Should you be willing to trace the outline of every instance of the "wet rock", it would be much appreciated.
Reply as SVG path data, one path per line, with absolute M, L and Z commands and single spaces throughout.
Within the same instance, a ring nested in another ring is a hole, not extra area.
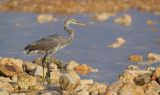
M 152 28 L 151 30 L 152 32 L 156 32 L 159 31 L 155 28 Z
M 52 70 L 51 75 L 52 83 L 58 83 L 60 78 L 62 75 L 62 73 L 58 70 Z
M 125 43 L 126 42 L 122 37 L 119 37 L 116 39 L 116 43 L 121 45 Z
M 89 91 L 90 92 L 92 93 L 94 91 L 98 91 L 98 93 L 104 93 L 106 91 L 107 87 L 104 83 L 102 84 L 103 83 L 94 82 L 91 86 L 90 84 Z
M 23 71 L 22 67 L 23 61 L 19 60 L 20 59 L 16 60 L 18 59 L 8 58 L 2 58 L 0 61 L 0 71 L 2 75 L 9 76 L 10 77 L 17 73 L 19 73 Z
M 29 89 L 32 90 L 42 90 L 47 89 L 47 88 L 40 85 L 31 85 Z
M 0 95 L 9 95 L 8 92 L 1 88 L 0 89 Z
M 66 74 L 62 76 L 61 76 L 59 81 L 60 85 L 61 88 L 65 90 L 68 90 L 76 88 L 78 84 L 79 80 L 74 77 L 70 74 Z
M 32 76 L 25 73 L 18 73 L 17 76 L 18 80 L 18 84 L 21 89 L 28 89 L 29 87 L 33 85 L 37 85 L 37 83 L 36 78 Z
M 150 62 L 160 62 L 160 55 L 155 53 L 149 53 L 147 57 L 147 61 Z
M 79 65 L 73 69 L 78 73 L 84 75 L 88 73 L 92 70 L 92 68 L 85 64 L 80 64 L 82 65 Z
M 40 23 L 51 22 L 55 22 L 59 20 L 51 15 L 43 14 L 40 15 L 38 15 L 37 18 L 37 22 Z
M 93 19 L 99 21 L 103 21 L 107 20 L 110 16 L 114 16 L 116 14 L 110 13 L 103 13 L 99 14 L 95 14 L 94 16 L 92 16 Z
M 144 95 L 144 91 L 142 87 L 141 86 L 137 86 L 134 84 L 126 83 L 128 84 L 124 84 L 119 90 L 118 95 Z
M 123 25 L 127 26 L 131 25 L 132 21 L 132 17 L 130 15 L 126 14 L 124 14 L 124 15 L 118 18 L 114 19 L 114 22 L 119 24 L 123 24 Z
M 143 85 L 151 82 L 151 74 L 144 74 L 142 75 L 138 75 L 135 79 L 135 83 L 140 86 L 144 86 Z
M 29 72 L 33 72 L 35 69 L 37 65 L 38 67 L 38 65 L 31 62 L 29 62 L 25 61 L 23 65 L 23 66 L 25 70 L 25 71 Z
M 88 79 L 84 80 L 80 80 L 79 83 L 81 85 L 89 85 L 93 84 L 93 80 L 92 79 L 86 80 Z
M 156 21 L 148 20 L 146 23 L 149 25 L 156 24 L 158 23 Z
M 147 74 L 151 75 L 153 72 L 152 71 L 142 70 L 126 70 L 122 72 L 119 77 L 119 80 L 121 80 L 125 82 L 127 82 L 133 84 L 136 82 L 134 81 L 136 77 L 139 77 L 137 76 Z
M 115 48 L 119 48 L 120 46 L 120 44 L 115 43 L 113 44 L 108 46 L 108 47 Z
M 66 67 L 66 70 L 72 70 L 79 65 L 77 62 L 72 60 L 73 61 L 70 61 Z
M 15 74 L 15 75 L 11 77 L 12 81 L 17 82 L 17 74 Z
M 9 94 L 14 92 L 14 89 L 11 84 L 10 84 L 6 82 L 2 83 L 0 83 L 0 88 L 1 88 L 8 92 Z
M 0 76 L 0 82 L 11 82 L 12 80 L 8 77 L 6 77 Z
M 143 57 L 138 55 L 133 55 L 129 57 L 128 56 L 128 60 L 131 62 L 141 62 L 143 59 Z
M 136 65 L 129 65 L 128 68 L 128 70 L 139 70 L 138 66 Z

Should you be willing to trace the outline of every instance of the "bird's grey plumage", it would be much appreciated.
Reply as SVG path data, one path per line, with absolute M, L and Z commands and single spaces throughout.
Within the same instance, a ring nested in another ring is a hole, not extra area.
M 49 53 L 47 54 L 52 54 L 56 52 L 57 50 L 61 49 L 66 46 L 70 43 L 72 42 L 74 36 L 74 32 L 73 29 L 68 26 L 71 20 L 72 19 L 67 19 L 64 23 L 64 29 L 69 33 L 69 37 L 67 39 L 62 36 L 57 34 L 51 35 L 47 37 L 41 39 L 31 44 L 30 44 L 23 49 L 25 49 L 24 53 L 27 54 L 45 54 Z

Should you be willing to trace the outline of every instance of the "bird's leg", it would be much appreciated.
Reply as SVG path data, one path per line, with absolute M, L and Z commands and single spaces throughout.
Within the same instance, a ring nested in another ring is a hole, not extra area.
M 42 60 L 43 73 L 43 81 L 42 79 L 44 85 L 45 83 L 45 61 L 48 54 L 46 54 Z
M 48 79 L 49 77 L 48 83 L 51 84 L 51 78 L 50 69 L 50 65 L 51 61 L 50 60 L 50 54 L 48 57 L 47 67 L 48 69 Z

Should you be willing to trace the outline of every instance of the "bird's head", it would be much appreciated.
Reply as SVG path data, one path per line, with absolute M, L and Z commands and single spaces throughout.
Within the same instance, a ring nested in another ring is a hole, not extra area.
M 67 18 L 65 22 L 67 22 L 67 24 L 71 24 L 69 23 L 81 25 L 83 26 L 88 27 L 88 26 L 75 20 L 76 19 L 68 18 Z

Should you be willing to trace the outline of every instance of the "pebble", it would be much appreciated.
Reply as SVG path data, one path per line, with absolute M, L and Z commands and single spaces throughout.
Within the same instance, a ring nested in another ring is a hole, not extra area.
M 121 17 L 114 19 L 114 22 L 120 24 L 124 24 L 122 25 L 127 26 L 131 25 L 132 21 L 132 17 L 130 15 L 126 14 L 122 15 Z
M 73 61 L 70 61 L 66 67 L 66 70 L 72 70 L 79 65 L 77 62 L 72 60 Z
M 51 15 L 43 14 L 40 15 L 38 15 L 37 18 L 37 22 L 40 23 L 51 22 L 55 22 L 59 20 Z

